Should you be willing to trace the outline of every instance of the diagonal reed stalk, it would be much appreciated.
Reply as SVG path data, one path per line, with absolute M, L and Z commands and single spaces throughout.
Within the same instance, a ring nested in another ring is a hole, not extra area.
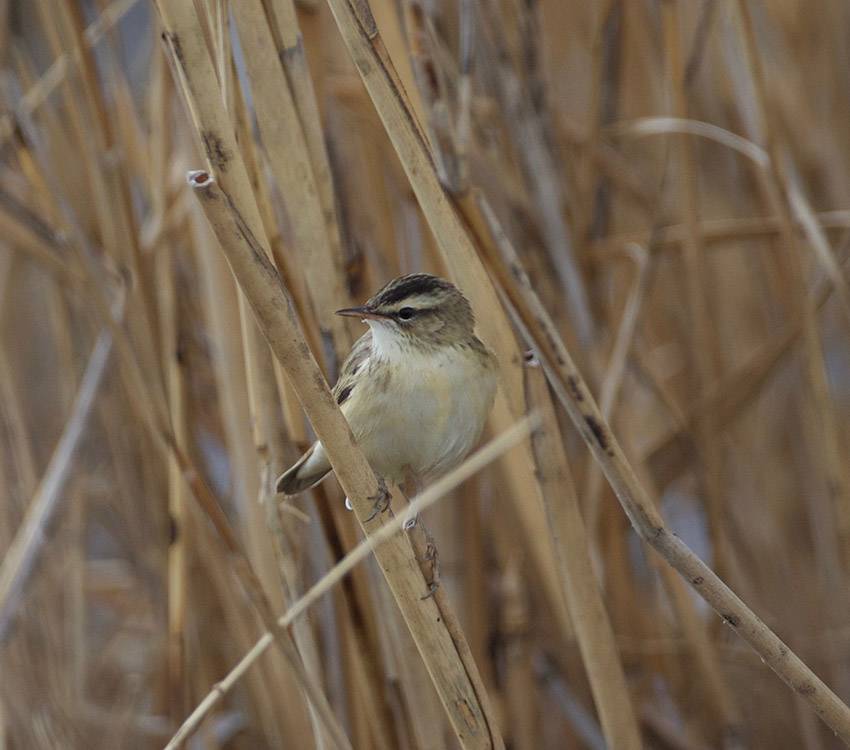
M 233 271 L 255 313 L 259 326 L 285 371 L 319 438 L 327 451 L 339 479 L 364 530 L 381 527 L 387 522 L 382 513 L 372 518 L 372 509 L 379 490 L 374 474 L 354 441 L 352 434 L 303 338 L 277 272 L 234 206 L 207 172 L 192 172 L 189 177 Z M 407 537 L 399 531 L 375 554 L 432 678 L 459 740 L 466 747 L 500 747 L 498 731 L 485 711 L 486 695 L 476 691 L 475 664 L 464 663 L 436 605 L 431 599 L 422 599 L 428 589 Z
M 277 622 L 277 627 L 284 628 L 289 626 L 357 566 L 372 554 L 378 555 L 382 545 L 390 541 L 408 524 L 409 520 L 446 496 L 450 490 L 471 477 L 490 462 L 525 438 L 538 425 L 538 419 L 533 414 L 517 423 L 467 459 L 453 470 L 411 501 L 405 513 L 392 518 L 366 537 L 328 572 L 325 576 L 314 584 Z M 218 685 L 196 708 L 169 742 L 164 750 L 174 750 L 182 745 L 197 728 L 203 719 L 256 661 L 272 643 L 272 636 L 267 632 Z
M 759 748 L 827 750 L 845 744 L 850 683 L 848 636 L 850 380 L 850 154 L 846 4 L 745 1 L 653 4 L 567 0 L 161 0 L 103 0 L 0 2 L 0 675 L 0 747 L 161 748 L 166 745 L 437 750 L 446 746 Z M 471 299 L 481 338 L 499 354 L 504 376 L 486 432 L 500 438 L 533 411 L 542 423 L 424 516 L 439 551 L 440 587 L 427 602 L 419 601 L 432 574 L 422 527 L 402 535 L 388 514 L 364 530 L 355 522 L 374 477 L 353 455 L 299 331 L 329 382 L 361 326 L 332 312 L 362 302 L 390 278 L 415 270 L 439 273 L 456 282 Z M 292 500 L 274 496 L 273 481 L 315 438 L 296 391 L 326 439 L 336 438 L 355 514 L 334 479 Z M 271 311 L 295 379 L 274 355 L 219 245 L 232 257 L 248 251 L 280 304 Z M 88 380 L 99 335 L 111 338 L 111 354 L 95 389 Z M 186 171 L 200 165 L 214 182 L 187 190 Z M 89 391 L 93 400 L 83 419 L 79 399 Z

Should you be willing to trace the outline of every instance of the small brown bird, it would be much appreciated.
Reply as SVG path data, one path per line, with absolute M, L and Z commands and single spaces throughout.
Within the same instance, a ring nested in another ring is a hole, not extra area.
M 355 344 L 343 364 L 333 393 L 372 469 L 390 485 L 400 484 L 410 475 L 418 481 L 446 471 L 459 464 L 477 442 L 494 399 L 499 370 L 496 358 L 474 334 L 474 318 L 469 302 L 453 284 L 432 274 L 410 274 L 391 281 L 360 307 L 340 310 L 336 314 L 362 318 L 371 328 Z M 332 469 L 321 442 L 316 442 L 277 482 L 278 491 L 291 496 L 317 485 Z

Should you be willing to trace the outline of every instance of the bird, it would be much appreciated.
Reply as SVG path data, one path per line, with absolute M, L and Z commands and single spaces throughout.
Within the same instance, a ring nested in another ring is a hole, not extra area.
M 441 475 L 460 463 L 478 441 L 494 401 L 500 370 L 496 355 L 474 335 L 475 320 L 469 301 L 454 284 L 436 275 L 417 273 L 395 278 L 373 295 L 363 306 L 337 310 L 338 315 L 361 318 L 370 328 L 353 346 L 341 368 L 333 394 L 371 468 L 386 486 L 403 485 L 412 478 L 416 487 L 430 477 Z M 318 440 L 277 480 L 277 492 L 292 496 L 318 485 L 333 469 L 322 443 Z M 382 508 L 378 501 L 373 516 Z

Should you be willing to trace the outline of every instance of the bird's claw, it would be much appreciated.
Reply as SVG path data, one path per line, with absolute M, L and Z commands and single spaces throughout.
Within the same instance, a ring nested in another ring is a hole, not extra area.
M 437 549 L 433 537 L 423 524 L 422 529 L 426 545 L 424 554 L 416 556 L 416 559 L 420 564 L 431 563 L 431 571 L 432 580 L 427 584 L 428 590 L 426 594 L 420 598 L 424 601 L 432 597 L 440 586 L 440 569 Z
M 423 601 L 432 597 L 436 592 L 440 585 L 440 571 L 436 548 L 433 544 L 429 543 L 428 550 L 425 555 L 417 559 L 422 562 L 432 561 L 432 580 L 427 584 L 428 590 L 426 594 L 420 598 Z
M 417 556 L 416 560 L 423 563 L 433 561 L 436 568 L 437 558 L 437 549 L 432 539 L 427 537 L 427 546 L 425 554 L 421 556 Z
M 380 480 L 378 492 L 374 495 L 368 497 L 368 499 L 373 501 L 373 509 L 371 515 L 366 519 L 366 523 L 372 520 L 380 513 L 385 511 L 390 507 L 392 496 L 383 480 Z
M 427 593 L 420 598 L 421 602 L 433 597 L 440 585 L 439 581 L 439 577 L 435 573 L 435 577 L 428 585 L 428 589 Z

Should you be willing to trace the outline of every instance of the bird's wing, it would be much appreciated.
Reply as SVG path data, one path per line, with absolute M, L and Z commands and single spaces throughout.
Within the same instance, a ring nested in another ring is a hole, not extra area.
M 299 460 L 278 479 L 277 491 L 289 495 L 294 495 L 318 484 L 331 470 L 331 465 L 322 444 L 316 441 Z M 352 393 L 357 380 L 355 376 L 370 354 L 372 340 L 371 329 L 355 343 L 342 365 L 337 383 L 331 392 L 340 406 L 348 400 Z
M 372 333 L 369 329 L 354 345 L 342 365 L 337 382 L 331 392 L 340 406 L 346 402 L 350 397 L 357 379 L 355 377 L 362 365 L 369 356 L 372 343 Z

